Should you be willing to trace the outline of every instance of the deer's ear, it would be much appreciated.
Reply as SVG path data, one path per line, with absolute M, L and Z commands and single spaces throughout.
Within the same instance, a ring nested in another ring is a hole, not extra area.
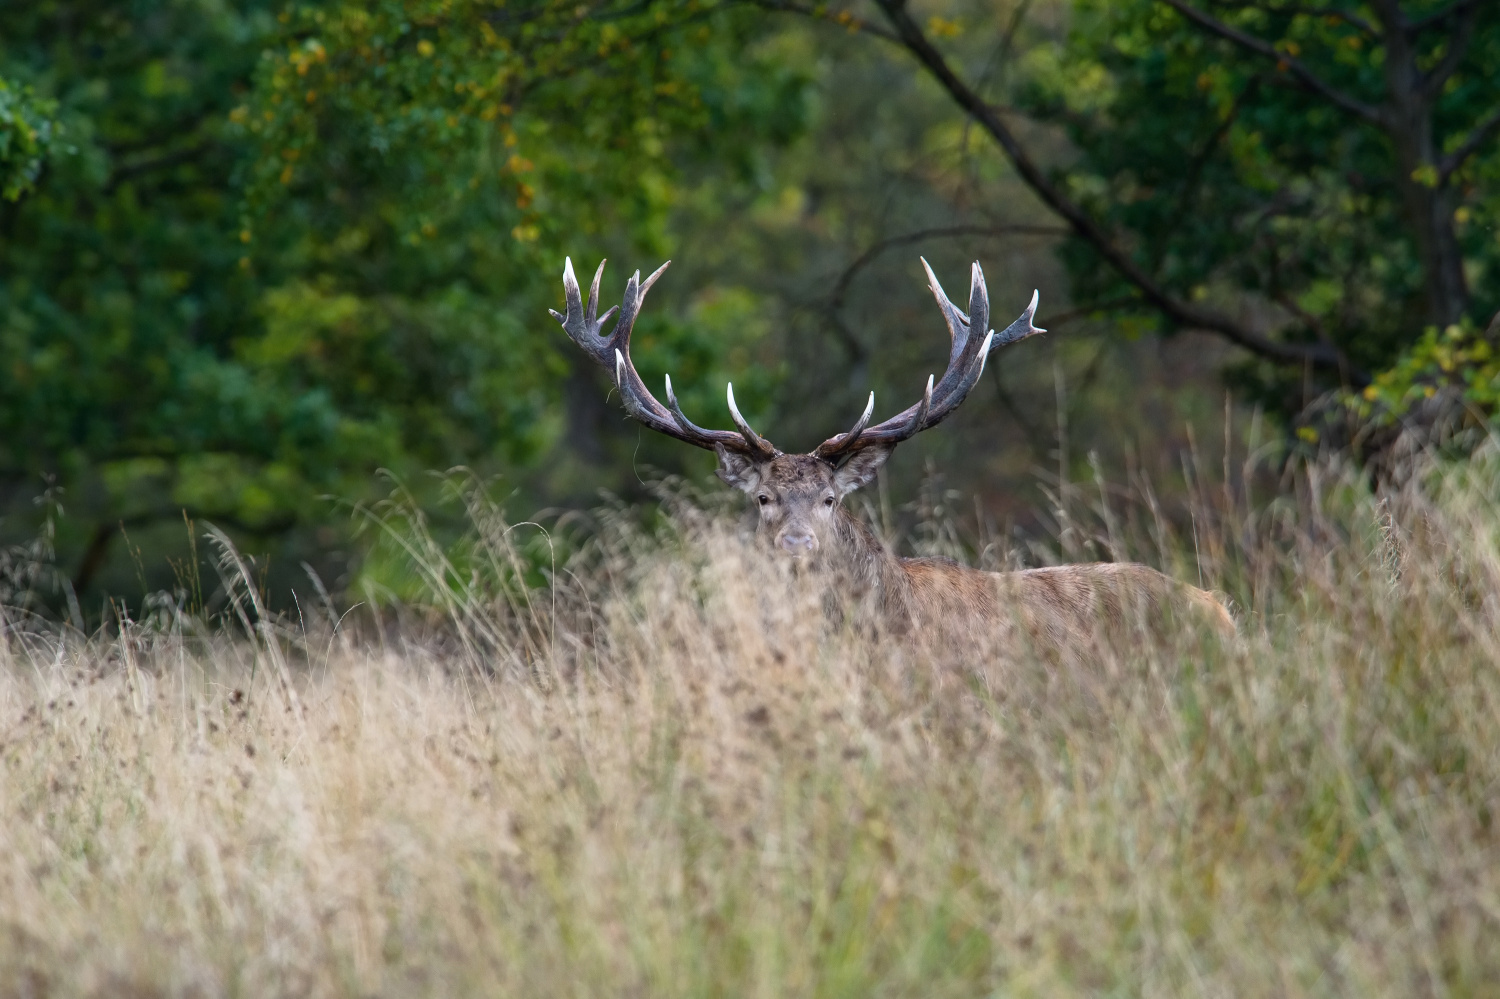
M 835 484 L 841 496 L 852 493 L 870 482 L 893 451 L 895 445 L 878 445 L 859 450 L 852 455 L 847 462 L 835 471 Z
M 721 445 L 716 445 L 715 449 L 719 459 L 719 463 L 716 473 L 725 483 L 746 493 L 754 491 L 759 485 L 763 477 L 761 465 L 745 454 L 729 451 Z

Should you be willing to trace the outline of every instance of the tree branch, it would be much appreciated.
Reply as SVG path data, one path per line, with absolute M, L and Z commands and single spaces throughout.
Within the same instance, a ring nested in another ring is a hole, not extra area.
M 119 167 L 112 172 L 103 189 L 105 195 L 111 194 L 122 184 L 136 177 L 171 168 L 192 161 L 211 149 L 213 144 L 206 139 L 191 146 L 158 156 Z
M 1108 313 L 1145 304 L 1139 295 L 1128 295 L 1051 314 L 1037 319 L 1037 324 L 1050 331 L 1097 313 Z
M 1275 341 L 1221 314 L 1178 299 L 1159 284 L 1110 238 L 1098 223 L 1054 185 L 996 112 L 959 78 L 906 10 L 903 0 L 875 0 L 890 21 L 900 42 L 928 71 L 957 104 L 989 132 L 1009 158 L 1024 182 L 1113 268 L 1140 291 L 1144 300 L 1178 325 L 1217 333 L 1261 357 L 1283 363 L 1304 363 L 1335 370 L 1358 382 L 1368 378 L 1350 367 L 1341 353 L 1321 344 L 1298 344 Z
M 1200 27 L 1259 55 L 1272 60 L 1308 91 L 1315 93 L 1344 110 L 1371 123 L 1382 124 L 1385 118 L 1379 108 L 1350 97 L 1325 82 L 1300 61 L 1275 49 L 1271 44 L 1228 25 L 1197 9 L 1183 0 L 1160 0 Z
M 845 11 L 828 11 L 824 5 L 812 6 L 787 0 L 747 0 L 751 5 L 775 12 L 794 13 L 841 26 L 853 32 L 866 33 L 899 44 L 899 40 L 893 33 L 878 25 Z
M 989 366 L 999 402 L 1020 428 L 1030 447 L 1034 453 L 1042 454 L 1046 452 L 1048 435 L 1031 422 L 1024 409 L 1016 403 L 1004 385 L 1002 374 L 1006 365 L 996 364 Z
M 1196 200 L 1204 169 L 1212 156 L 1239 118 L 1243 106 L 1258 90 L 1261 84 L 1261 77 L 1257 76 L 1252 78 L 1234 100 L 1228 113 L 1205 143 L 1200 151 L 1194 155 L 1186 170 L 1181 193 L 1171 215 L 1171 223 L 1165 228 L 1168 233 L 1175 231 L 1187 215 Z M 1167 250 L 1167 241 L 1163 240 L 1152 260 L 1152 270 L 1158 269 Z
M 1500 110 L 1496 110 L 1489 117 L 1478 124 L 1455 150 L 1443 158 L 1439 168 L 1439 182 L 1443 183 L 1488 141 L 1500 131 Z
M 951 238 L 968 236 L 985 237 L 998 237 L 1010 235 L 1039 236 L 1065 236 L 1071 231 L 1064 227 L 1020 224 L 1002 224 L 993 226 L 965 225 L 925 229 L 889 238 L 876 243 L 854 260 L 835 283 L 834 291 L 829 300 L 829 308 L 836 311 L 841 308 L 855 277 L 885 251 L 900 246 L 909 245 L 933 238 Z
M 1424 97 L 1431 101 L 1438 96 L 1446 82 L 1458 68 L 1468 50 L 1473 34 L 1473 28 L 1478 16 L 1478 7 L 1473 7 L 1459 16 L 1456 24 L 1449 33 L 1448 46 L 1443 58 L 1432 70 L 1422 76 L 1420 85 Z

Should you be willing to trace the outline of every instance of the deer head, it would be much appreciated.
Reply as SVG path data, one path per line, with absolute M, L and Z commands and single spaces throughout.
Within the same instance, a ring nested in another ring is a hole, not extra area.
M 926 260 L 922 260 L 933 293 L 951 334 L 948 368 L 940 379 L 929 376 L 922 399 L 881 423 L 869 426 L 874 410 L 874 392 L 851 430 L 826 440 L 809 454 L 785 454 L 754 431 L 737 408 L 731 383 L 727 388 L 727 404 L 736 431 L 710 430 L 695 425 L 684 414 L 673 391 L 670 375 L 665 378 L 666 407 L 651 394 L 631 363 L 629 338 L 644 296 L 668 267 L 670 260 L 642 281 L 638 270 L 627 283 L 622 304 L 598 316 L 599 288 L 605 265 L 600 263 L 585 304 L 569 258 L 563 271 L 567 315 L 549 309 L 573 341 L 610 373 L 629 415 L 653 430 L 717 453 L 719 478 L 748 495 L 759 509 L 761 529 L 777 547 L 793 555 L 812 555 L 836 535 L 848 515 L 842 513 L 842 499 L 870 481 L 898 443 L 940 423 L 957 408 L 981 376 L 989 351 L 1043 331 L 1032 324 L 1039 297 L 1035 291 L 1025 311 L 1001 333 L 989 328 L 989 299 L 979 263 L 973 263 L 968 312 L 961 311 L 944 292 Z M 618 309 L 620 315 L 607 335 L 602 329 Z

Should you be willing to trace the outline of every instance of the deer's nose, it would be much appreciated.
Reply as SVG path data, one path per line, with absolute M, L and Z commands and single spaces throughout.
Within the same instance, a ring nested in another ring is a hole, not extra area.
M 790 529 L 781 533 L 777 543 L 784 550 L 792 554 L 806 554 L 815 551 L 818 546 L 817 537 L 808 529 Z

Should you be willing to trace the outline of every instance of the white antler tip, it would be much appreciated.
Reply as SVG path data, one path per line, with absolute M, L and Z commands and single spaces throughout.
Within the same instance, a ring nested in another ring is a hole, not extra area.
M 726 383 L 726 393 L 727 403 L 733 419 L 737 426 L 743 430 L 748 427 L 748 423 L 744 418 L 737 406 L 732 387 L 732 383 Z
M 625 367 L 625 363 L 623 355 L 620 349 L 616 348 L 615 352 L 616 362 L 616 381 L 617 387 L 623 388 L 623 379 Z
M 664 273 L 670 265 L 671 260 L 667 260 L 660 265 L 657 269 L 647 276 L 641 286 L 641 294 L 644 295 Z

